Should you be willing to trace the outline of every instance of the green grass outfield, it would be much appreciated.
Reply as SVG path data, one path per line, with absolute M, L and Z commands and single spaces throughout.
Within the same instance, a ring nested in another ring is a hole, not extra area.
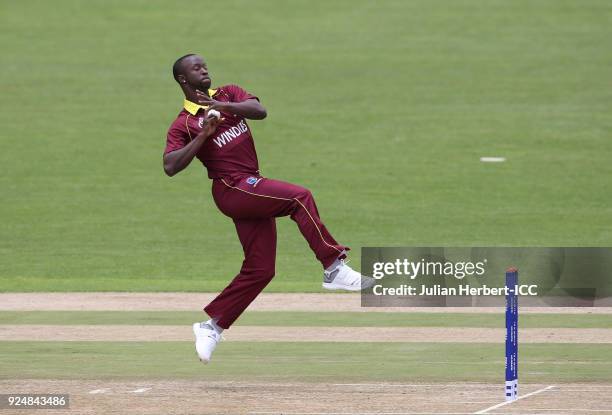
M 478 327 L 497 328 L 504 327 L 504 317 L 500 314 L 449 313 L 383 313 L 337 312 L 330 313 L 314 312 L 247 312 L 236 322 L 237 325 L 252 326 L 335 327 Z M 0 311 L 0 324 L 11 325 L 31 324 L 44 325 L 186 325 L 202 319 L 202 312 L 162 311 L 9 311 Z M 588 314 L 525 314 L 520 316 L 520 328 L 612 328 L 612 315 Z
M 498 382 L 504 377 L 503 345 L 471 343 L 442 344 L 428 343 L 327 343 L 227 342 L 216 350 L 213 364 L 204 366 L 197 360 L 192 342 L 0 342 L 0 379 L 170 379 L 187 378 L 205 380 L 332 382 L 392 382 L 396 381 L 441 382 L 455 381 Z M 523 382 L 611 382 L 612 347 L 608 345 L 576 344 L 529 344 L 522 346 L 519 370 Z
M 0 291 L 212 291 L 221 289 L 239 269 L 242 253 L 231 221 L 218 212 L 210 196 L 209 183 L 197 162 L 172 180 L 162 173 L 161 158 L 167 128 L 181 107 L 182 97 L 169 71 L 175 58 L 187 52 L 200 52 L 207 58 L 215 85 L 237 83 L 261 97 L 270 114 L 266 121 L 252 123 L 263 174 L 308 186 L 314 192 L 322 218 L 335 237 L 358 252 L 361 246 L 612 246 L 612 192 L 607 191 L 612 175 L 612 71 L 612 3 L 607 0 L 506 0 L 266 1 L 229 1 L 183 6 L 163 0 L 2 2 L 0 46 L 4 62 L 0 74 L 1 176 Z M 290 219 L 280 219 L 277 276 L 268 291 L 320 291 L 320 268 Z M 479 163 L 480 156 L 505 156 L 506 164 Z
M 316 342 L 269 342 L 235 341 L 223 342 L 215 352 L 214 363 L 205 367 L 198 362 L 191 341 L 154 342 L 76 341 L 0 341 L 0 379 L 184 379 L 273 382 L 297 381 L 302 382 L 498 382 L 502 377 L 504 365 L 504 343 L 411 343 L 329 342 L 322 338 Z M 306 327 L 355 327 L 357 340 L 359 327 L 503 327 L 503 314 L 432 313 L 361 313 L 247 312 L 238 320 L 237 325 Z M 612 344 L 582 344 L 540 343 L 520 345 L 520 371 L 522 381 L 528 383 L 561 382 L 612 382 Z M 4 325 L 89 325 L 94 333 L 98 324 L 121 325 L 158 325 L 161 331 L 165 325 L 188 325 L 201 318 L 201 313 L 183 312 L 44 311 L 40 312 L 4 312 L 0 312 L 0 331 Z M 520 328 L 575 328 L 578 332 L 584 328 L 612 328 L 612 315 L 524 314 L 520 320 Z

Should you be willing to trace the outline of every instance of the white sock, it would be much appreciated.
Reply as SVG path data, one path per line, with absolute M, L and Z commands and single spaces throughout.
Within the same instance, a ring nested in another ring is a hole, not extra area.
M 342 257 L 342 259 L 346 259 L 346 254 L 344 250 L 342 253 L 329 267 L 325 269 L 325 271 L 330 272 L 334 271 L 341 263 L 341 261 L 340 257 Z
M 223 328 L 217 325 L 217 323 L 218 319 L 210 319 L 204 324 L 207 324 L 213 328 L 218 334 L 221 334 L 224 330 Z

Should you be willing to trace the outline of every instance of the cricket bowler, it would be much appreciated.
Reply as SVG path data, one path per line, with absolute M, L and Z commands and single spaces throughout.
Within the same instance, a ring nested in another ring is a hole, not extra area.
M 187 167 L 196 156 L 207 170 L 208 176 L 212 181 L 212 196 L 219 210 L 233 221 L 244 252 L 244 259 L 239 273 L 221 293 L 203 309 L 211 319 L 193 325 L 198 356 L 203 363 L 208 363 L 224 329 L 228 329 L 275 276 L 276 236 L 276 217 L 289 216 L 295 222 L 323 268 L 323 287 L 330 290 L 357 291 L 371 287 L 375 280 L 361 275 L 346 264 L 348 247 L 338 243 L 321 221 L 313 196 L 309 190 L 297 185 L 264 177 L 260 173 L 254 142 L 247 120 L 263 120 L 268 114 L 258 98 L 236 85 L 227 85 L 212 89 L 208 68 L 202 57 L 195 54 L 189 54 L 179 58 L 173 65 L 173 76 L 185 95 L 184 106 L 168 130 L 163 160 L 164 172 L 171 177 Z

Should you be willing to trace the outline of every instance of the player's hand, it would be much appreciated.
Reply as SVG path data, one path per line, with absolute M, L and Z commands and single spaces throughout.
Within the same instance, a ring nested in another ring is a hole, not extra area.
M 218 118 L 213 115 L 209 115 L 207 112 L 200 135 L 207 137 L 211 136 L 216 130 L 218 126 L 223 119 L 224 118 Z
M 228 103 L 215 100 L 200 90 L 196 90 L 197 99 L 199 105 L 205 106 L 209 109 L 214 109 L 219 111 L 226 112 L 226 110 Z

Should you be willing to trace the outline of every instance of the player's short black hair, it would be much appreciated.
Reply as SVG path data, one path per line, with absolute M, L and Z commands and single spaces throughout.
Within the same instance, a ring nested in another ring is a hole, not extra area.
M 196 55 L 192 53 L 179 57 L 175 62 L 172 69 L 174 78 L 178 83 L 179 81 L 177 76 L 182 74 L 182 69 L 181 64 L 183 60 L 187 58 Z

